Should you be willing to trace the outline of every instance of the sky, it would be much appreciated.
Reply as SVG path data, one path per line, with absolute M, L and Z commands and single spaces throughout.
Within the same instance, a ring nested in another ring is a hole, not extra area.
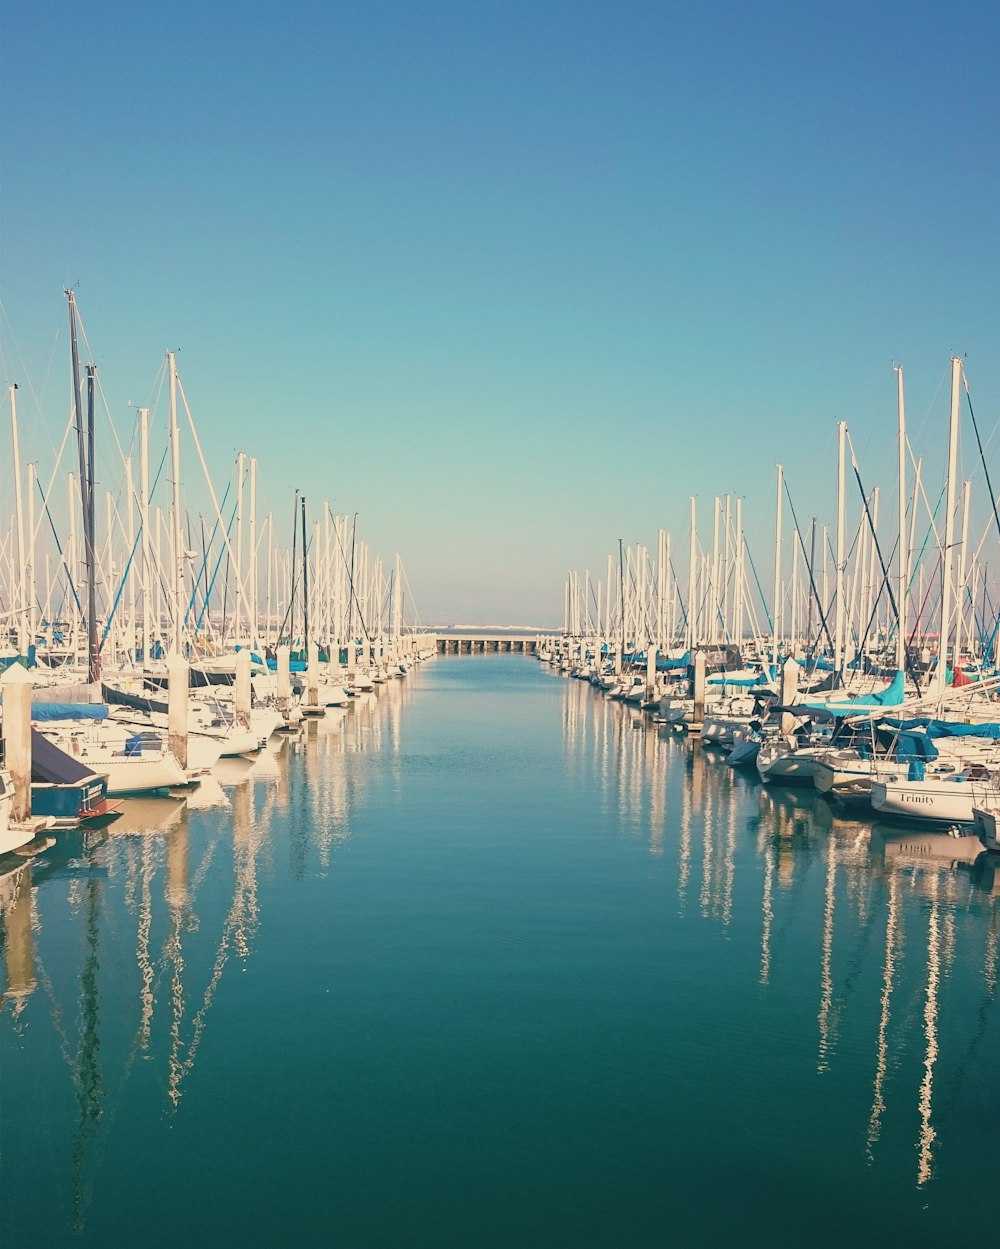
M 977 419 L 998 479 L 1000 196 L 1000 7 L 994 3 L 774 2 L 550 2 L 189 3 L 155 6 L 41 0 L 3 7 L 0 28 L 0 382 L 17 383 L 23 452 L 47 479 L 67 419 L 69 363 L 65 287 L 73 286 L 110 421 L 127 446 L 139 404 L 154 405 L 154 437 L 165 438 L 164 351 L 172 349 L 219 494 L 241 449 L 259 458 L 261 506 L 290 521 L 294 490 L 358 519 L 358 534 L 389 563 L 399 550 L 421 621 L 557 625 L 569 569 L 601 576 L 619 540 L 655 547 L 659 527 L 685 548 L 691 495 L 707 540 L 715 495 L 741 495 L 754 559 L 767 568 L 773 538 L 775 465 L 781 461 L 798 517 L 833 522 L 837 420 L 846 420 L 866 485 L 884 483 L 886 508 L 895 488 L 896 362 L 903 364 L 913 448 L 937 466 L 945 453 L 950 355 L 962 355 Z M 0 425 L 0 518 L 12 511 L 7 421 Z M 100 475 L 109 490 L 122 474 L 109 430 L 101 432 Z M 199 497 L 190 439 L 182 444 L 186 499 Z M 963 475 L 979 472 L 971 431 L 963 431 Z

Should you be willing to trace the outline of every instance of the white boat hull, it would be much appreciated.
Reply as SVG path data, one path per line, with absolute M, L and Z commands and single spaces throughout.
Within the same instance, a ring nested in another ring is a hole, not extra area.
M 871 804 L 875 811 L 886 816 L 920 820 L 937 823 L 960 824 L 973 822 L 973 808 L 979 787 L 963 779 L 929 780 L 910 780 L 903 778 L 886 778 L 872 782 Z

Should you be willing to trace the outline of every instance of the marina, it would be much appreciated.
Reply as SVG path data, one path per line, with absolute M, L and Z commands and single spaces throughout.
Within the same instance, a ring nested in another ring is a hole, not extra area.
M 95 366 L 78 367 L 76 295 L 67 290 L 74 400 L 62 445 L 76 432 L 80 463 L 61 510 L 32 465 L 21 464 L 16 386 L 8 389 L 15 500 L 0 575 L 6 633 L 0 658 L 0 859 L 2 1170 L 0 1224 L 13 1239 L 100 1246 L 141 1222 L 144 1244 L 337 1240 L 350 1245 L 648 1245 L 728 1242 L 752 1226 L 761 1245 L 870 1243 L 903 1233 L 921 1243 L 944 1237 L 995 1144 L 1000 850 L 1000 632 L 988 556 L 1000 527 L 995 507 L 972 514 L 972 479 L 958 489 L 956 451 L 963 420 L 973 425 L 983 480 L 991 479 L 960 358 L 951 357 L 947 469 L 939 507 L 929 503 L 906 436 L 901 369 L 897 367 L 898 513 L 878 529 L 878 487 L 864 491 L 846 423 L 837 422 L 834 541 L 808 547 L 778 465 L 771 598 L 757 578 L 741 497 L 715 497 L 708 539 L 690 496 L 687 577 L 678 576 L 671 532 L 610 552 L 604 578 L 568 574 L 561 629 L 423 625 L 400 553 L 385 561 L 362 539 L 358 518 L 293 491 L 290 544 L 261 505 L 257 456 L 238 451 L 222 490 L 209 470 L 173 352 L 164 359 L 165 430 L 138 410 L 139 473 L 118 445 L 123 493 L 97 525 Z M 149 481 L 158 436 L 171 492 Z M 965 1223 L 987 1234 L 988 1209 L 975 1204 Z M 41 1167 L 50 1200 L 35 1200 Z M 860 491 L 846 491 L 849 457 Z
M 1000 1139 L 1000 304 L 1000 132 L 995 123 L 1000 7 L 887 5 L 464 3 L 130 5 L 6 6 L 0 116 L 0 1237 L 21 1249 L 264 1249 L 331 1244 L 346 1249 L 884 1249 L 994 1240 L 993 1178 Z
M 646 1244 L 741 1238 L 753 1244 L 944 1237 L 960 1212 L 966 1235 L 986 1238 L 994 1221 L 978 1185 L 996 1143 L 1000 886 L 993 858 L 939 834 L 841 816 L 818 794 L 761 783 L 697 742 L 525 655 L 443 656 L 270 744 L 255 760 L 222 760 L 203 798 L 125 800 L 122 818 L 7 868 L 1 883 L 5 979 L 0 1044 L 4 1089 L 2 1224 L 12 1241 L 106 1245 L 140 1222 L 149 1245 L 329 1238 L 350 1244 Z M 47 1201 L 32 1199 L 38 1169 L 45 1171 Z

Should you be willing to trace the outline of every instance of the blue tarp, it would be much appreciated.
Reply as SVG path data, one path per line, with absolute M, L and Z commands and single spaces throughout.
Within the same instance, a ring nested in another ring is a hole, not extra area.
M 870 695 L 840 701 L 808 702 L 803 704 L 813 709 L 824 710 L 836 716 L 847 716 L 881 707 L 897 706 L 903 702 L 904 694 L 904 676 L 902 671 L 897 670 L 887 688 Z
M 109 711 L 108 705 L 101 704 L 39 702 L 31 702 L 31 716 L 33 721 L 53 721 L 73 719 L 100 720 L 107 718 Z
M 691 663 L 691 657 L 690 652 L 686 652 L 683 656 L 677 659 L 664 658 L 656 660 L 656 671 L 670 671 L 689 667 Z
M 768 683 L 768 677 L 764 672 L 752 677 L 733 677 L 723 673 L 714 674 L 706 679 L 706 683 L 712 685 L 722 685 L 734 687 L 758 687 Z
M 877 735 L 884 746 L 892 750 L 896 758 L 902 761 L 919 760 L 924 761 L 936 758 L 939 752 L 925 732 L 901 730 L 892 726 L 886 727 L 883 721 L 876 728 Z
M 107 718 L 109 711 L 108 705 L 101 704 L 49 702 L 31 700 L 31 717 L 33 721 L 43 721 L 77 719 L 100 720 Z M 3 696 L 0 692 L 0 706 L 2 706 Z
M 940 738 L 948 737 L 955 738 L 975 738 L 1000 739 L 1000 723 L 967 724 L 934 720 L 927 725 L 927 733 L 929 737 Z

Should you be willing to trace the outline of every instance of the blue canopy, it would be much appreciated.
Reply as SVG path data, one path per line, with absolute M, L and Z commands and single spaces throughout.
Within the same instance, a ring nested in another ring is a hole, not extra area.
M 689 667 L 691 663 L 691 659 L 690 650 L 681 657 L 677 659 L 664 658 L 656 660 L 656 671 L 669 671 Z
M 836 716 L 848 716 L 871 709 L 881 707 L 897 706 L 903 702 L 904 694 L 904 676 L 902 670 L 897 670 L 890 683 L 885 689 L 869 695 L 838 701 L 834 700 L 817 703 L 808 702 L 803 705 L 816 709 L 825 710 Z
M 875 727 L 877 735 L 882 743 L 888 748 L 893 748 L 896 758 L 903 761 L 918 760 L 926 761 L 936 758 L 939 753 L 932 740 L 924 732 L 902 730 L 889 726 L 885 721 Z
M 108 705 L 98 704 L 42 702 L 31 702 L 31 717 L 33 721 L 54 721 L 75 719 L 86 720 L 103 720 L 109 715 Z
M 927 736 L 934 738 L 973 738 L 1000 739 L 1000 724 L 994 723 L 967 724 L 934 720 L 927 725 Z

